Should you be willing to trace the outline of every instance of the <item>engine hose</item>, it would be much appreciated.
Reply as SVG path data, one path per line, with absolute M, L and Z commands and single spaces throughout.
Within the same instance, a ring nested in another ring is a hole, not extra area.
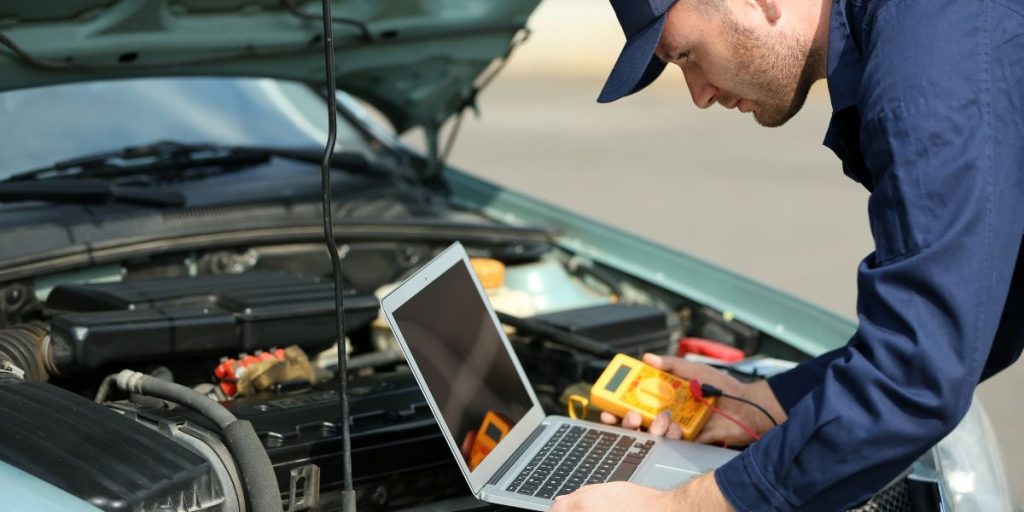
M 244 420 L 239 420 L 229 411 L 220 404 L 182 385 L 162 380 L 142 373 L 129 370 L 124 370 L 117 375 L 116 381 L 119 388 L 123 391 L 162 399 L 190 409 L 211 420 L 223 434 L 224 441 L 235 460 L 239 470 L 252 512 L 282 512 L 282 505 L 279 488 L 272 464 L 262 443 L 249 422 Z
M 583 275 L 588 275 L 609 289 L 612 295 L 612 302 L 618 303 L 624 296 L 624 291 L 612 274 L 594 265 L 585 263 L 580 257 L 573 257 L 568 261 L 567 266 L 570 273 L 582 278 Z
M 4 329 L 0 329 L 0 360 L 6 360 L 23 371 L 25 380 L 37 382 L 46 382 L 50 374 L 48 370 L 46 351 L 44 346 L 48 337 L 47 327 L 42 322 L 33 322 Z

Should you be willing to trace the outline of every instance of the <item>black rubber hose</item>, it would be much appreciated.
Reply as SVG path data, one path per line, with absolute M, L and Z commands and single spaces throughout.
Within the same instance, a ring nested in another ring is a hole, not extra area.
M 224 435 L 224 441 L 235 460 L 241 475 L 247 498 L 253 512 L 283 512 L 279 488 L 272 464 L 266 451 L 249 422 L 239 420 L 229 411 L 220 404 L 187 387 L 130 370 L 124 370 L 118 374 L 116 381 L 119 388 L 128 393 L 133 393 L 160 398 L 191 409 L 214 422 Z
M 569 272 L 577 276 L 588 275 L 607 287 L 614 296 L 614 301 L 617 302 L 624 296 L 624 291 L 612 274 L 594 265 L 585 263 L 581 260 L 577 258 L 571 258 L 567 265 Z
M 116 378 L 118 374 L 112 374 L 107 376 L 102 380 L 100 385 L 94 398 L 94 402 L 101 404 L 107 401 L 110 390 L 116 382 Z
M 224 440 L 235 459 L 240 471 L 243 467 L 242 477 L 246 488 L 250 506 L 253 511 L 259 512 L 282 511 L 282 504 L 277 479 L 273 469 L 272 463 L 261 441 L 249 421 L 245 420 L 237 420 L 223 429 Z

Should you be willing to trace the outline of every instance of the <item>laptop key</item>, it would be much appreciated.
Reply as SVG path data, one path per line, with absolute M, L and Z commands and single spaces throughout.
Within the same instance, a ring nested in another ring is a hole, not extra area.
M 610 476 L 607 481 L 611 482 L 614 481 L 627 481 L 640 464 L 638 463 L 624 461 Z
M 548 499 L 553 498 L 558 489 L 559 488 L 553 487 L 546 487 L 539 490 L 535 496 L 541 498 Z
M 517 493 L 522 494 L 530 495 L 530 496 L 534 495 L 539 487 L 539 485 L 533 484 L 528 482 L 518 489 Z

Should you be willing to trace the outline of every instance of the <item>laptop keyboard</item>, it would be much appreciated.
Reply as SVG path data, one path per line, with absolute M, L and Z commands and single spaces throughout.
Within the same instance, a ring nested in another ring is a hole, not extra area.
M 506 489 L 510 492 L 549 499 L 572 492 L 585 485 L 614 481 L 626 481 L 643 460 L 654 444 L 654 440 L 638 441 L 633 437 L 563 423 Z

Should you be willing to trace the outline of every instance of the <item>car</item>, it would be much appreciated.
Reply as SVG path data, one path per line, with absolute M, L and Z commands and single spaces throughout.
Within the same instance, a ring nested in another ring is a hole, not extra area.
M 116 510 L 337 510 L 342 500 L 343 465 L 332 261 L 323 242 L 321 155 L 328 137 L 328 98 L 338 101 L 337 146 L 331 167 L 334 232 L 341 256 L 353 475 L 360 510 L 490 510 L 472 497 L 379 310 L 380 297 L 456 240 L 467 247 L 531 383 L 548 413 L 566 414 L 570 395 L 587 392 L 613 353 L 677 352 L 682 338 L 697 338 L 743 352 L 744 360 L 736 364 L 695 356 L 744 378 L 763 378 L 847 342 L 856 325 L 830 312 L 698 259 L 481 179 L 445 162 L 452 127 L 523 39 L 527 20 L 539 0 L 333 1 L 337 92 L 325 87 L 320 3 L 285 0 L 198 1 L 81 0 L 74 2 L 9 2 L 0 7 L 0 391 L 0 490 L 7 510 L 55 511 Z M 977 400 L 958 428 L 858 510 L 918 511 L 1006 510 L 1011 503 L 998 445 Z M 426 135 L 425 151 L 416 151 L 397 137 L 417 127 Z M 227 428 L 210 409 L 229 412 L 242 426 Z M 180 399 L 182 387 L 202 401 Z

